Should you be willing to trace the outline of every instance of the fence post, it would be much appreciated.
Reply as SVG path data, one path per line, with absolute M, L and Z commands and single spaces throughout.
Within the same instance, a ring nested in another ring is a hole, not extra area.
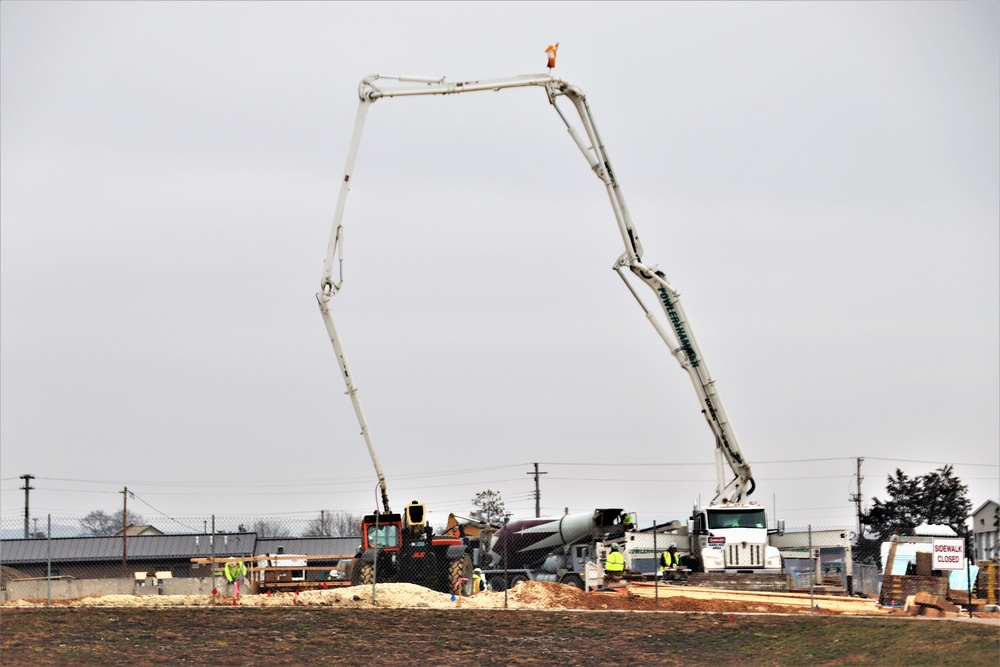
M 653 530 L 653 539 L 654 573 L 654 585 L 655 607 L 658 611 L 658 587 L 660 578 L 659 575 L 659 560 L 657 556 L 657 524 L 654 517 Z
M 509 572 L 508 550 L 507 547 L 510 537 L 507 529 L 510 516 L 510 514 L 505 514 L 504 519 L 504 573 L 504 609 L 508 608 Z
M 808 541 L 810 570 L 810 613 L 815 613 L 814 592 L 814 586 L 816 566 L 815 557 L 813 551 L 811 531 L 811 523 L 808 526 Z
M 376 592 L 377 572 L 378 558 L 379 536 L 379 519 L 380 515 L 376 507 L 375 519 L 375 527 L 374 536 L 375 540 L 374 549 L 374 556 L 372 582 L 372 605 L 376 605 Z
M 46 576 L 47 586 L 47 601 L 46 606 L 51 606 L 51 532 L 52 534 L 51 525 L 51 514 L 48 514 L 47 533 L 47 572 Z
M 215 553 L 214 540 L 216 528 L 215 525 L 215 515 L 213 514 L 211 518 L 212 528 L 210 539 L 210 566 L 213 595 L 217 589 L 216 586 L 215 563 Z
M 966 564 L 967 568 L 967 581 L 968 603 L 968 608 L 969 618 L 973 618 L 972 605 L 972 595 L 971 572 L 972 559 L 967 552 Z

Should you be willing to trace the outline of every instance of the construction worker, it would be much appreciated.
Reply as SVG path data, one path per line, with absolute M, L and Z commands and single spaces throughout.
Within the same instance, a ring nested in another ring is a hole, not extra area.
M 677 547 L 675 543 L 671 543 L 669 546 L 667 551 L 662 552 L 659 565 L 658 572 L 662 577 L 665 569 L 675 570 L 680 564 L 680 560 L 677 554 Z
M 623 513 L 621 517 L 621 522 L 625 531 L 632 531 L 634 527 L 632 518 L 629 513 Z
M 608 555 L 605 564 L 605 577 L 611 579 L 616 579 L 620 577 L 624 571 L 625 565 L 624 557 L 620 551 L 617 544 L 611 545 L 611 551 Z
M 240 581 L 246 576 L 247 572 L 246 566 L 242 560 L 238 560 L 234 557 L 230 557 L 227 561 L 224 568 L 224 574 L 228 583 L 234 585 L 234 592 L 237 598 L 240 594 Z
M 472 594 L 474 595 L 480 592 L 487 590 L 487 585 L 485 577 L 481 569 L 477 567 L 473 572 L 472 582 L 473 582 Z

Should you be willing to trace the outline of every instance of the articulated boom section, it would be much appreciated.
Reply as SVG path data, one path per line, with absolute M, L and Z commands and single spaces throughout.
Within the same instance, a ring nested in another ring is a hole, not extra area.
M 663 272 L 654 267 L 649 268 L 637 260 L 629 261 L 624 254 L 615 266 L 624 281 L 620 268 L 626 267 L 655 292 L 672 330 L 673 336 L 646 307 L 626 280 L 626 284 L 645 311 L 648 319 L 671 350 L 673 355 L 690 377 L 702 407 L 702 411 L 716 439 L 717 489 L 713 502 L 740 502 L 755 489 L 749 464 L 745 462 L 740 446 L 710 372 L 697 343 L 681 304 L 679 292 L 670 285 Z M 722 461 L 728 465 L 734 476 L 727 484 Z

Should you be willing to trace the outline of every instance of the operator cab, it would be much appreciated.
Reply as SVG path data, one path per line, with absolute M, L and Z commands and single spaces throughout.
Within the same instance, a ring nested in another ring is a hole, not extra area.
M 401 541 L 400 537 L 402 521 L 400 514 L 390 513 L 365 515 L 362 523 L 363 551 L 373 548 L 394 550 L 399 548 Z

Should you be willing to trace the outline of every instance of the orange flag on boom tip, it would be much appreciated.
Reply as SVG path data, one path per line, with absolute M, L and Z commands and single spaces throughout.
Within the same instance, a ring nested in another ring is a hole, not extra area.
M 555 67 L 556 60 L 556 56 L 559 44 L 555 43 L 554 45 L 549 45 L 545 51 L 548 56 L 548 68 L 551 69 Z

